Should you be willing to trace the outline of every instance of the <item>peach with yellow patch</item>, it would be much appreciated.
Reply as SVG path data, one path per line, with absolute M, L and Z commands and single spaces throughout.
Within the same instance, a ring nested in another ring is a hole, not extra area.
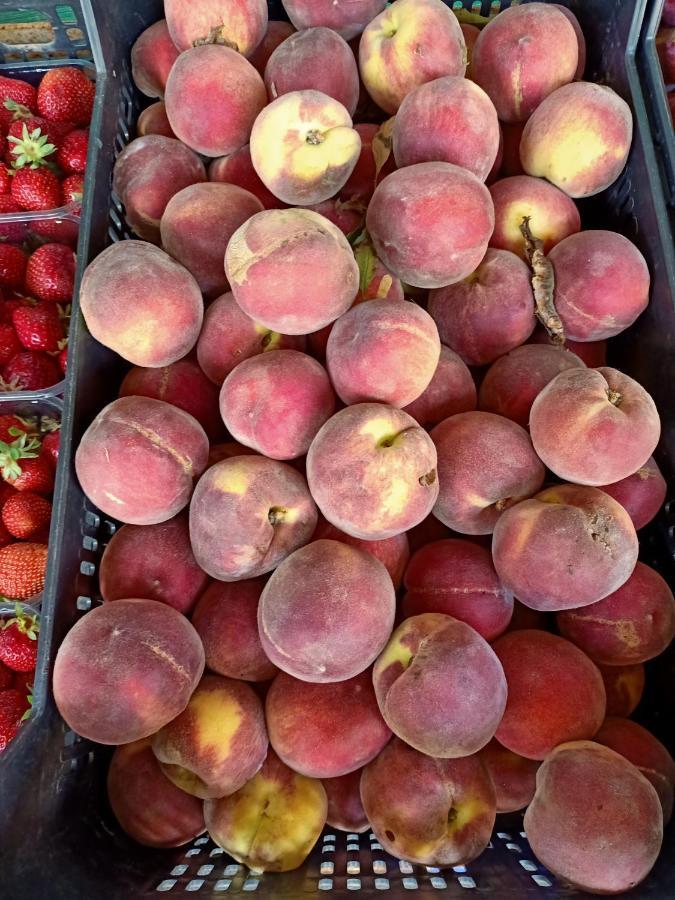
M 212 43 L 226 46 L 245 56 L 249 56 L 262 40 L 266 32 L 268 21 L 268 8 L 265 0 L 192 0 L 187 4 L 181 0 L 165 0 L 164 7 L 168 28 L 174 43 L 181 51 L 197 45 Z
M 645 669 L 643 663 L 625 665 L 612 665 L 606 666 L 598 664 L 605 686 L 607 698 L 607 716 L 629 717 L 639 704 L 643 694 L 645 683 Z
M 260 771 L 237 792 L 228 797 L 206 801 L 204 805 L 205 822 L 210 835 L 217 844 L 236 860 L 255 872 L 284 872 L 300 867 L 319 837 L 326 821 L 327 807 L 326 793 L 321 782 L 293 772 L 270 750 Z

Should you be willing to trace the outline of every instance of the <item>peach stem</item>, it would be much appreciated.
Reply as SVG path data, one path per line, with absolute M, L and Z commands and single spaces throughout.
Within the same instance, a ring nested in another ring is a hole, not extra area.
M 554 301 L 555 281 L 553 266 L 544 254 L 542 241 L 532 235 L 529 223 L 531 218 L 525 215 L 521 224 L 520 229 L 525 241 L 526 253 L 533 273 L 532 282 L 535 304 L 535 314 L 546 330 L 553 344 L 561 345 L 565 343 L 564 327 L 555 307 Z

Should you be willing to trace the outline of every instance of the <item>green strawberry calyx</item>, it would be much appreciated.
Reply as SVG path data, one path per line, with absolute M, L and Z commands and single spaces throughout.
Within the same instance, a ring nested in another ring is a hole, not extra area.
M 36 640 L 39 632 L 39 624 L 36 615 L 26 613 L 20 603 L 15 603 L 15 616 L 4 621 L 1 627 L 5 629 L 15 624 L 20 633 L 24 634 L 31 640 Z
M 30 109 L 26 106 L 17 102 L 17 101 L 8 98 L 3 102 L 4 107 L 9 111 L 13 113 L 13 120 L 17 120 L 31 117 L 33 114 Z
M 17 169 L 28 166 L 34 170 L 47 163 L 46 157 L 54 153 L 57 148 L 54 144 L 50 143 L 47 135 L 43 135 L 39 127 L 29 133 L 26 125 L 22 124 L 22 137 L 8 136 L 7 140 L 15 145 L 10 149 L 13 157 L 12 166 Z
M 33 704 L 34 700 L 33 691 L 34 689 L 32 685 L 26 685 L 29 692 L 27 696 L 27 700 L 29 707 L 24 713 L 20 720 L 21 723 L 27 721 L 31 716 L 33 712 Z
M 29 435 L 17 428 L 10 428 L 9 433 L 17 439 L 9 443 L 0 440 L 0 473 L 4 480 L 11 482 L 20 476 L 22 471 L 19 461 L 23 459 L 38 458 L 41 444 L 38 438 L 33 435 Z

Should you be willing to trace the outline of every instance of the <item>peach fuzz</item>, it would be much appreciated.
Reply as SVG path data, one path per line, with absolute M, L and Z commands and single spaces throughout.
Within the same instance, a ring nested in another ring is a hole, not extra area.
M 646 308 L 649 299 L 650 275 L 644 258 L 635 245 L 622 235 L 611 231 L 591 230 L 569 236 L 554 247 L 548 256 L 555 273 L 555 305 L 564 327 L 566 337 L 576 341 L 596 341 L 615 336 L 630 326 Z
M 196 631 L 185 617 L 165 604 L 145 599 L 125 599 L 95 607 L 72 627 L 59 647 L 54 667 L 53 684 L 54 698 L 61 716 L 78 735 L 103 744 L 126 744 L 151 735 L 176 717 L 186 706 L 204 671 L 204 651 Z
M 355 299 L 359 284 L 359 272 L 351 247 L 342 232 L 325 218 L 314 212 L 302 209 L 265 210 L 249 219 L 231 238 L 225 257 L 225 269 L 235 299 L 245 313 L 272 330 L 285 334 L 308 334 L 328 325 L 349 309 Z M 318 285 L 309 298 L 307 284 Z
M 323 26 L 334 30 L 346 41 L 358 36 L 373 18 L 382 12 L 386 4 L 385 0 L 352 0 L 348 3 L 336 3 L 332 0 L 283 0 L 283 5 L 291 21 L 297 29 L 306 29 L 318 26 Z
M 495 228 L 489 243 L 491 247 L 510 251 L 526 259 L 525 242 L 520 228 L 525 218 L 529 218 L 529 224 L 532 234 L 543 243 L 544 252 L 548 253 L 558 243 L 565 238 L 580 231 L 581 227 L 580 215 L 574 201 L 557 188 L 542 179 L 524 175 L 515 175 L 495 182 L 489 188 L 495 211 Z
M 662 812 L 657 793 L 647 779 L 629 762 L 611 749 L 589 740 L 562 744 L 548 757 L 537 773 L 535 797 L 525 813 L 524 826 L 533 853 L 554 875 L 583 890 L 595 893 L 620 893 L 636 886 L 645 878 L 656 861 L 663 838 Z
M 636 381 L 615 369 L 603 367 L 597 369 L 571 368 L 558 374 L 537 396 L 530 411 L 530 433 L 535 450 L 543 462 L 560 478 L 582 484 L 597 486 L 618 481 L 631 475 L 648 460 L 656 447 L 660 436 L 660 419 L 652 398 Z
M 194 47 L 181 53 L 171 70 L 166 86 L 165 103 L 170 124 L 177 137 L 193 150 L 208 157 L 219 157 L 234 152 L 248 143 L 254 121 L 267 102 L 265 86 L 259 74 L 245 58 L 229 47 L 211 44 Z
M 383 404 L 365 403 L 349 407 L 336 413 L 318 432 L 307 455 L 307 476 L 312 494 L 320 510 L 328 521 L 351 536 L 368 540 L 379 540 L 395 536 L 415 526 L 429 514 L 438 496 L 437 455 L 432 439 L 410 416 L 398 409 Z M 359 479 L 359 492 L 355 493 L 352 486 L 356 472 Z
M 173 42 L 169 33 L 166 20 L 160 19 L 142 32 L 131 47 L 131 56 L 132 78 L 137 88 L 146 96 L 153 98 L 163 96 L 169 72 L 180 52 Z
M 368 553 L 337 541 L 319 540 L 297 550 L 281 563 L 269 579 L 261 595 L 258 616 L 259 631 L 263 648 L 272 662 L 285 672 L 304 681 L 322 683 L 343 681 L 364 671 L 376 658 L 388 640 L 393 626 L 395 611 L 395 593 L 391 579 L 383 564 Z M 363 596 L 370 597 L 367 606 L 360 602 Z
M 138 525 L 153 525 L 171 519 L 186 506 L 192 493 L 194 482 L 206 467 L 208 456 L 208 438 L 196 419 L 168 403 L 150 398 L 133 396 L 118 399 L 103 408 L 84 433 L 75 455 L 75 469 L 82 489 L 88 498 L 103 512 L 122 522 Z
M 382 716 L 393 733 L 419 751 L 435 758 L 452 758 L 469 756 L 484 747 L 494 735 L 503 716 L 507 700 L 507 685 L 502 666 L 489 644 L 469 625 L 448 615 L 426 613 L 405 619 L 395 631 L 373 668 L 373 684 Z
M 162 248 L 193 274 L 204 296 L 208 298 L 217 297 L 228 289 L 223 262 L 226 248 L 233 233 L 253 215 L 262 211 L 263 206 L 254 195 L 234 185 L 219 183 L 207 182 L 190 186 L 175 194 L 165 208 L 160 224 Z
M 494 362 L 485 375 L 481 383 L 478 400 L 480 409 L 503 416 L 526 428 L 528 426 L 532 404 L 543 388 L 558 374 L 569 369 L 583 368 L 584 364 L 577 356 L 557 346 L 541 344 L 525 344 L 514 349 Z
M 627 717 L 631 715 L 639 704 L 643 694 L 645 683 L 645 669 L 643 664 L 639 663 L 621 666 L 605 666 L 597 664 L 603 678 L 607 699 L 607 716 L 618 717 Z
M 294 350 L 276 350 L 240 362 L 224 381 L 220 394 L 220 409 L 224 423 L 234 439 L 270 458 L 284 460 L 295 459 L 306 454 L 317 432 L 335 411 L 335 395 L 326 370 L 312 357 Z
M 187 4 L 182 0 L 164 0 L 164 9 L 170 34 L 175 45 L 182 51 L 200 44 L 211 44 L 224 45 L 247 57 L 251 54 L 264 38 L 268 24 L 268 8 L 265 0 L 192 0 Z
M 211 160 L 208 170 L 209 181 L 234 184 L 251 193 L 259 199 L 265 209 L 283 208 L 285 204 L 273 195 L 264 185 L 254 169 L 250 152 L 250 148 L 248 144 L 228 155 Z
M 490 413 L 474 411 L 449 417 L 432 430 L 431 435 L 438 454 L 438 475 L 440 490 L 433 512 L 445 525 L 462 534 L 490 534 L 506 508 L 538 491 L 543 484 L 545 471 L 533 448 L 527 432 L 511 420 Z
M 471 172 L 446 162 L 428 162 L 406 167 L 389 174 L 376 188 L 367 213 L 366 224 L 378 257 L 389 270 L 408 284 L 420 288 L 438 288 L 460 281 L 472 273 L 483 259 L 494 225 L 494 209 L 488 189 Z
M 512 752 L 493 739 L 481 750 L 479 755 L 491 778 L 495 788 L 497 813 L 515 812 L 526 808 L 534 797 L 536 774 L 540 764 L 537 760 L 528 759 Z
M 210 467 L 197 483 L 190 506 L 190 534 L 193 551 L 199 565 L 211 576 L 221 581 L 230 582 L 265 574 L 273 569 L 291 552 L 309 541 L 316 526 L 317 512 L 304 478 L 294 469 L 280 462 L 255 455 L 227 458 Z
M 429 385 L 438 365 L 441 345 L 436 324 L 425 310 L 411 302 L 384 299 L 370 301 L 356 305 L 336 321 L 331 330 L 326 349 L 326 361 L 331 380 L 338 395 L 344 403 L 351 404 L 371 401 L 386 403 L 400 408 L 416 400 Z
M 159 228 L 161 217 L 171 197 L 183 188 L 206 180 L 205 168 L 201 160 L 193 151 L 178 140 L 159 134 L 149 134 L 132 140 L 117 158 L 113 170 L 113 190 L 124 205 L 126 221 L 138 237 L 156 244 L 160 242 Z
M 270 57 L 276 48 L 296 31 L 291 22 L 272 20 L 268 22 L 265 35 L 254 51 L 248 56 L 249 61 L 260 74 L 264 77 L 265 68 Z
M 197 837 L 205 831 L 202 803 L 174 786 L 163 773 L 151 749 L 149 737 L 116 748 L 111 761 L 107 777 L 107 796 L 114 815 L 122 829 L 136 842 L 149 847 L 164 848 L 182 846 Z
M 642 562 L 638 562 L 631 575 L 617 590 L 595 603 L 583 609 L 569 609 L 557 615 L 558 626 L 563 634 L 597 662 L 606 665 L 619 665 L 641 663 L 658 656 L 669 646 L 675 636 L 675 600 L 669 586 L 659 573 Z
M 407 534 L 403 533 L 381 540 L 364 540 L 353 537 L 343 532 L 320 517 L 319 523 L 313 536 L 313 540 L 325 539 L 338 541 L 369 553 L 381 562 L 387 570 L 396 589 L 400 587 L 410 554 Z
M 528 607 L 544 612 L 579 608 L 595 603 L 615 591 L 626 582 L 634 569 L 638 553 L 638 541 L 632 522 L 623 507 L 606 494 L 594 488 L 564 484 L 545 489 L 534 497 L 519 503 L 503 513 L 495 526 L 492 550 L 494 564 L 501 581 Z
M 441 341 L 455 351 L 467 365 L 481 366 L 490 363 L 526 341 L 535 328 L 534 301 L 531 283 L 531 271 L 523 260 L 508 251 L 489 248 L 476 269 L 463 280 L 430 292 L 428 309 L 438 327 Z
M 270 742 L 278 756 L 296 772 L 314 778 L 334 778 L 361 768 L 377 756 L 392 736 L 379 711 L 369 670 L 352 678 L 332 684 L 319 684 L 302 681 L 282 672 L 274 680 L 266 696 L 265 713 Z
M 447 76 L 421 85 L 409 93 L 402 102 L 395 119 L 392 136 L 394 157 L 399 168 L 422 162 L 445 161 L 469 170 L 481 181 L 485 181 L 496 160 L 500 141 L 500 131 L 496 111 L 490 99 L 482 89 L 465 77 Z
M 476 388 L 471 373 L 466 365 L 454 351 L 442 344 L 439 361 L 429 384 L 418 398 L 402 409 L 410 415 L 424 428 L 432 427 L 451 415 L 476 409 Z
M 204 805 L 205 822 L 211 838 L 235 860 L 246 865 L 253 872 L 284 872 L 298 868 L 304 861 L 320 836 L 326 821 L 327 799 L 322 783 L 293 772 L 270 750 L 260 771 L 238 791 L 229 797 L 206 801 Z
M 148 134 L 158 134 L 175 139 L 176 137 L 170 125 L 166 112 L 166 107 L 163 101 L 157 101 L 146 108 L 140 113 L 136 125 L 137 136 L 144 136 Z
M 214 675 L 205 675 L 192 695 L 186 708 L 174 719 L 158 731 L 152 738 L 152 749 L 164 773 L 177 787 L 201 799 L 216 798 L 232 794 L 250 780 L 261 767 L 266 757 L 268 742 L 262 703 L 252 688 L 241 681 Z
M 250 137 L 250 151 L 254 168 L 263 183 L 277 198 L 291 205 L 306 206 L 318 203 L 333 197 L 344 185 L 354 169 L 359 158 L 361 146 L 360 136 L 353 128 L 349 112 L 340 102 L 317 90 L 306 89 L 287 93 L 272 102 L 256 117 Z
M 335 778 L 323 779 L 322 782 L 328 798 L 327 826 L 350 833 L 362 833 L 368 831 L 370 827 L 360 798 L 360 785 L 362 770 L 358 770 Z
M 120 387 L 119 397 L 132 396 L 144 396 L 164 401 L 192 415 L 204 429 L 210 440 L 216 440 L 223 435 L 223 425 L 218 406 L 218 390 L 202 371 L 196 360 L 188 357 L 161 368 L 132 367 L 126 375 Z
M 206 375 L 212 382 L 220 387 L 227 376 L 241 362 L 262 353 L 286 349 L 303 350 L 305 346 L 305 337 L 282 335 L 251 319 L 239 306 L 232 293 L 227 293 L 218 298 L 206 309 L 203 326 L 197 342 L 196 351 L 199 364 Z
M 613 483 L 601 486 L 601 490 L 605 491 L 624 507 L 629 514 L 637 531 L 653 520 L 665 502 L 667 490 L 666 482 L 654 458 L 650 457 L 637 471 L 623 479 Z
M 631 146 L 633 127 L 631 110 L 627 103 L 610 88 L 603 85 L 579 81 L 559 88 L 542 102 L 526 122 L 520 145 L 520 160 L 527 175 L 545 178 L 573 198 L 593 196 L 613 184 L 623 170 Z M 577 152 L 580 146 L 584 146 L 584 154 Z
M 265 69 L 264 79 L 270 101 L 293 91 L 312 90 L 319 91 L 342 104 L 353 117 L 359 98 L 359 74 L 355 58 L 348 44 L 333 30 L 323 27 L 314 27 L 296 32 L 284 41 L 271 55 Z
M 542 760 L 558 745 L 566 741 L 592 738 L 603 723 L 606 709 L 606 695 L 601 674 L 592 661 L 571 642 L 552 634 L 536 630 L 521 630 L 503 635 L 494 642 L 493 649 L 503 667 L 508 688 L 508 697 L 504 714 L 495 735 L 498 742 L 513 752 L 529 759 Z
M 430 543 L 415 552 L 406 569 L 404 582 L 407 592 L 402 601 L 402 613 L 407 617 L 428 613 L 440 613 L 451 616 L 471 626 L 487 641 L 492 641 L 508 627 L 513 610 L 513 596 L 501 584 L 494 569 L 489 551 L 466 540 L 448 539 Z
M 435 759 L 418 752 L 395 737 L 376 759 L 364 769 L 361 780 L 361 796 L 365 812 L 375 836 L 386 852 L 414 863 L 432 866 L 453 866 L 466 864 L 480 855 L 489 843 L 496 814 L 495 792 L 491 779 L 479 756 L 451 759 Z
M 361 139 L 361 149 L 358 161 L 352 173 L 339 192 L 339 199 L 345 202 L 358 201 L 367 204 L 371 198 L 377 184 L 385 177 L 396 169 L 394 157 L 390 154 L 378 172 L 375 158 L 383 127 L 376 124 L 354 124 L 354 129 L 359 135 Z
M 99 584 L 101 595 L 106 602 L 133 597 L 141 597 L 162 602 L 185 614 L 189 614 L 208 583 L 208 577 L 197 565 L 190 545 L 187 514 L 182 514 L 163 523 L 143 526 L 125 525 L 116 531 L 104 550 L 99 567 Z
M 362 80 L 368 92 L 377 105 L 390 115 L 395 114 L 404 99 L 415 87 L 447 75 L 464 77 L 466 67 L 466 54 L 464 38 L 457 19 L 449 8 L 439 0 L 398 0 L 382 12 L 365 27 L 359 46 L 359 67 Z

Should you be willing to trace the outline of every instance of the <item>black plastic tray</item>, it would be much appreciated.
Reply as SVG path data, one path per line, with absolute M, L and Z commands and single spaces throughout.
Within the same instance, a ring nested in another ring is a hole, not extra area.
M 668 204 L 675 210 L 675 131 L 667 99 L 667 90 L 656 48 L 656 38 L 660 24 L 665 0 L 654 0 L 645 18 L 642 41 L 638 54 L 638 63 L 644 87 L 646 103 L 653 130 L 654 140 L 658 151 Z M 675 84 L 669 87 L 675 91 Z

